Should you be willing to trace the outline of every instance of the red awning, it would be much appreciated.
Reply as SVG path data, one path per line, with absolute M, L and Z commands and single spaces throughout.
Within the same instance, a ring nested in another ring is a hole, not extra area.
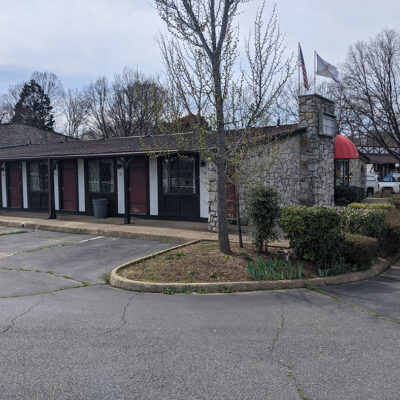
M 334 140 L 334 158 L 337 159 L 358 159 L 359 157 L 358 151 L 356 147 L 352 141 L 348 138 L 344 136 L 340 135 L 337 135 Z

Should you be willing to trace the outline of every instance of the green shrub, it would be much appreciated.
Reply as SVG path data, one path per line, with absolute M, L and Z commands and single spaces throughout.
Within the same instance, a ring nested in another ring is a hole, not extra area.
M 391 203 L 398 209 L 400 209 L 400 194 L 395 194 L 391 199 Z
M 341 218 L 337 211 L 333 208 L 327 207 L 294 207 L 290 206 L 283 209 L 280 224 L 290 241 L 291 246 L 299 257 L 309 260 L 315 264 L 317 268 L 322 270 L 327 269 L 341 261 L 340 244 L 343 239 L 343 235 L 340 229 Z
M 293 267 L 290 261 L 288 261 L 277 259 L 268 259 L 264 260 L 260 258 L 255 262 L 250 262 L 248 265 L 248 271 L 251 277 L 255 280 L 273 280 L 296 279 L 301 279 L 302 275 L 302 268 L 301 264 L 298 264 L 297 268 Z
M 277 218 L 280 216 L 279 197 L 277 193 L 271 188 L 267 188 L 260 185 L 250 191 L 246 209 L 246 214 L 252 227 L 252 236 L 253 242 L 258 249 L 262 251 L 264 242 L 267 244 L 268 239 L 272 239 L 276 237 L 273 231 Z
M 394 205 L 389 203 L 351 203 L 346 207 L 354 209 L 381 209 L 385 210 L 389 209 L 394 208 Z
M 362 201 L 366 196 L 365 189 L 363 188 L 352 186 L 348 186 L 350 187 L 336 187 L 335 190 L 335 202 L 344 203 L 348 204 L 349 203 L 358 202 L 358 203 Z
M 369 268 L 372 264 L 372 263 L 378 252 L 378 242 L 376 238 L 355 234 L 346 233 L 344 241 L 342 245 L 342 251 L 343 257 L 346 263 L 350 268 L 348 272 L 362 270 Z
M 393 209 L 388 211 L 386 217 L 387 231 L 385 243 L 385 249 L 387 253 L 392 254 L 397 253 L 400 249 L 400 211 L 397 209 Z
M 386 234 L 387 227 L 386 222 L 386 211 L 382 209 L 370 209 L 350 208 L 336 208 L 337 212 L 341 215 L 341 227 L 344 232 L 372 237 L 378 239 L 379 243 L 383 244 Z

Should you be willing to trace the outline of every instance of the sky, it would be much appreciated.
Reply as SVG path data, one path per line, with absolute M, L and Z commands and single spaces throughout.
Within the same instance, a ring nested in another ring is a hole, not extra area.
M 47 71 L 56 73 L 66 88 L 82 87 L 102 75 L 111 77 L 126 66 L 132 67 L 142 72 L 163 75 L 163 66 L 156 38 L 165 27 L 155 11 L 153 0 L 0 0 L 0 92 L 5 92 L 9 85 L 28 79 L 33 71 Z M 359 40 L 367 40 L 384 28 L 399 28 L 400 0 L 277 0 L 277 8 L 281 29 L 286 35 L 288 51 L 297 54 L 297 42 L 301 43 L 308 72 L 313 73 L 313 51 L 317 50 L 320 56 L 332 64 L 337 65 L 344 61 L 349 46 Z M 254 0 L 241 6 L 240 25 L 242 38 L 246 36 L 254 19 L 256 10 L 261 4 L 262 0 Z M 267 1 L 267 12 L 271 10 L 272 2 Z

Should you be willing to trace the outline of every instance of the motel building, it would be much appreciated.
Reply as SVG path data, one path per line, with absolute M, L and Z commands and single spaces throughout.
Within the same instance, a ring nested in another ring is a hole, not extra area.
M 131 216 L 146 218 L 199 221 L 208 222 L 210 230 L 215 231 L 217 225 L 216 198 L 212 183 L 215 179 L 215 168 L 196 151 L 196 141 L 191 133 L 136 137 L 126 137 L 96 140 L 73 140 L 60 136 L 27 142 L 9 143 L 2 144 L 3 129 L 0 124 L 0 203 L 3 210 L 45 212 L 51 218 L 56 218 L 58 214 L 72 214 L 93 215 L 93 199 L 107 199 L 107 216 L 121 216 L 129 224 Z M 362 169 L 366 167 L 354 151 L 354 145 L 346 138 L 340 140 L 340 151 L 335 155 L 336 120 L 334 114 L 334 103 L 318 95 L 299 96 L 299 124 L 262 128 L 266 137 L 273 137 L 283 144 L 276 151 L 274 159 L 259 179 L 264 185 L 273 187 L 280 193 L 282 205 L 334 205 L 335 182 L 345 185 L 349 184 L 348 162 L 346 149 L 350 149 L 349 158 L 360 163 L 352 168 Z M 187 135 L 193 142 L 192 151 L 186 150 L 183 158 L 179 145 L 181 135 Z M 162 154 L 151 151 L 156 146 L 163 149 Z M 229 207 L 230 217 L 235 217 L 235 210 Z M 358 182 L 351 181 L 351 185 L 363 185 L 362 179 Z M 228 198 L 235 191 L 229 188 Z M 7 129 L 14 129 L 11 123 Z M 31 130 L 26 127 L 28 136 Z M 344 177 L 341 181 L 339 175 Z

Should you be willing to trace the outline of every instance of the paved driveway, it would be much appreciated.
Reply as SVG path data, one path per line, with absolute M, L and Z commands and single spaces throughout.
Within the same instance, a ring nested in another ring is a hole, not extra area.
M 400 330 L 398 310 L 400 306 L 400 286 L 397 267 L 388 272 L 387 277 L 345 286 L 327 288 L 323 293 L 307 290 L 288 290 L 226 295 L 177 295 L 143 294 L 113 289 L 100 283 L 104 273 L 113 266 L 134 257 L 168 246 L 164 243 L 82 236 L 45 232 L 32 232 L 0 237 L 0 373 L 0 399 L 306 399 L 398 399 L 400 391 L 399 367 L 400 363 Z M 84 286 L 81 281 L 89 282 L 90 286 Z

